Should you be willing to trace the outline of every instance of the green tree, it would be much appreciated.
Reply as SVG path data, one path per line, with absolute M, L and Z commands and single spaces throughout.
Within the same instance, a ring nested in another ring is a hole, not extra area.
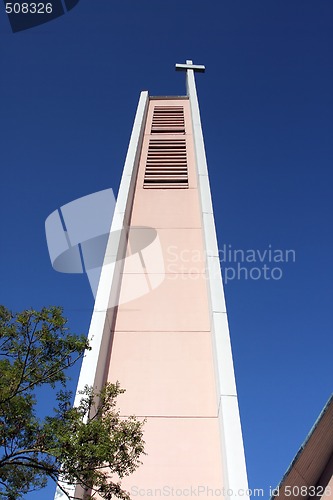
M 121 478 L 133 472 L 140 464 L 140 455 L 144 453 L 143 424 L 134 417 L 121 418 L 116 408 L 116 397 L 125 390 L 117 384 L 108 384 L 98 393 L 87 386 L 83 392 L 80 404 L 76 407 L 71 406 L 71 393 L 66 391 L 67 371 L 83 354 L 89 346 L 84 337 L 69 333 L 61 307 L 44 308 L 40 311 L 28 310 L 14 315 L 5 306 L 0 306 L 0 498 L 11 500 L 22 498 L 27 492 L 45 487 L 50 477 L 68 497 L 89 499 L 97 495 L 107 500 L 113 498 L 130 499 L 121 486 Z M 57 405 L 53 415 L 39 419 L 36 410 L 36 389 L 43 386 L 57 388 L 60 383 L 64 387 L 57 392 Z M 80 497 L 66 493 L 66 484 L 79 484 L 81 489 Z

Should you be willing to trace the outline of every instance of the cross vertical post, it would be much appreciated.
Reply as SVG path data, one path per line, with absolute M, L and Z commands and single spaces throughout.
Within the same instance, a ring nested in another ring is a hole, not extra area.
M 192 60 L 186 60 L 186 64 L 175 64 L 176 71 L 186 71 L 186 82 L 187 94 L 190 101 L 192 120 L 195 148 L 195 152 L 197 164 L 198 172 L 199 175 L 208 175 L 207 163 L 205 151 L 204 142 L 201 123 L 200 112 L 196 88 L 194 72 L 205 72 L 205 65 L 195 65 Z
M 186 60 L 186 64 L 177 64 L 175 65 L 176 71 L 186 71 L 187 75 L 186 76 L 186 82 L 187 94 L 191 99 L 191 94 L 194 98 L 194 93 L 196 97 L 196 90 L 195 83 L 194 72 L 205 72 L 205 66 L 203 65 L 194 65 L 192 60 Z

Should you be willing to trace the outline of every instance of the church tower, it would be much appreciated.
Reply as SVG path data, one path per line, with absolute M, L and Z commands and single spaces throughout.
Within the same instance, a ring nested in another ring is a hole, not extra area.
M 141 466 L 130 476 L 121 482 L 132 498 L 180 497 L 208 499 L 214 496 L 232 500 L 236 495 L 247 499 L 247 478 L 227 317 L 204 145 L 194 75 L 205 68 L 187 61 L 176 65 L 177 70 L 186 72 L 187 96 L 153 97 L 146 92 L 141 93 L 122 177 L 107 249 L 99 283 L 89 336 L 92 347 L 83 360 L 78 390 L 87 384 L 101 387 L 106 380 L 119 383 L 127 391 L 118 398 L 121 414 L 146 418 L 144 433 L 146 455 Z

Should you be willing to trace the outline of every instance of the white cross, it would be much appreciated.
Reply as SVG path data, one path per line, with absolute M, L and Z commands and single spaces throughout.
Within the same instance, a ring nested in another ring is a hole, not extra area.
M 205 70 L 205 66 L 203 65 L 194 65 L 192 60 L 186 60 L 186 64 L 177 64 L 175 65 L 176 71 L 185 71 L 192 70 L 198 72 L 204 72 Z

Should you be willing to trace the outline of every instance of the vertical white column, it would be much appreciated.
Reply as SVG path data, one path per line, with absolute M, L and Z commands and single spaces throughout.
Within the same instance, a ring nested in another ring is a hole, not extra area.
M 119 190 L 102 269 L 88 335 L 89 344 L 91 349 L 85 353 L 82 363 L 75 397 L 74 406 L 78 404 L 81 398 L 80 392 L 86 385 L 95 387 L 98 391 L 104 383 L 105 365 L 108 358 L 108 350 L 112 333 L 112 317 L 120 284 L 120 260 L 124 257 L 126 245 L 126 234 L 122 229 L 128 226 L 132 205 L 140 152 L 143 139 L 145 123 L 149 99 L 148 92 L 141 92 L 130 140 Z M 55 500 L 64 500 L 68 498 L 58 486 L 55 496 Z M 76 486 L 61 484 L 70 495 L 74 495 Z
M 194 141 L 201 206 L 204 237 L 205 241 L 208 291 L 211 311 L 211 322 L 218 396 L 219 419 L 221 432 L 221 442 L 224 467 L 224 486 L 227 494 L 225 498 L 232 500 L 236 495 L 248 500 L 249 496 L 246 493 L 248 486 L 244 450 L 238 404 L 231 347 L 220 264 L 207 165 L 197 94 L 193 69 L 187 69 L 187 92 L 190 100 Z M 186 61 L 186 64 L 192 65 L 192 61 Z

